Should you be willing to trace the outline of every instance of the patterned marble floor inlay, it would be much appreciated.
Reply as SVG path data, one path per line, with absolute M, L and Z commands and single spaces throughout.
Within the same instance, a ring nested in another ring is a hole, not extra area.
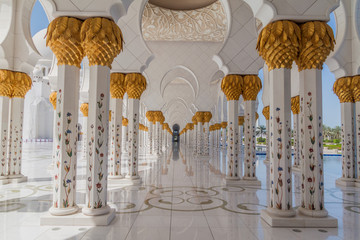
M 339 228 L 272 228 L 260 219 L 260 211 L 267 207 L 269 168 L 263 162 L 266 156 L 257 156 L 256 167 L 256 174 L 261 182 L 261 187 L 224 187 L 223 182 L 226 166 L 226 152 L 213 150 L 208 158 L 194 156 L 192 150 L 180 148 L 180 157 L 173 158 L 172 149 L 165 151 L 159 159 L 147 158 L 140 158 L 139 169 L 143 181 L 140 186 L 130 186 L 125 183 L 108 184 L 108 202 L 117 212 L 116 217 L 110 225 L 105 227 L 83 227 L 41 226 L 39 218 L 50 208 L 52 199 L 51 166 L 51 143 L 24 143 L 23 172 L 29 179 L 27 183 L 0 185 L 0 239 L 134 239 L 219 239 L 223 240 L 238 239 L 360 239 L 360 188 L 340 188 L 335 185 L 335 181 L 341 174 L 341 158 L 336 156 L 324 158 L 325 186 L 325 207 L 331 215 L 339 220 Z M 81 207 L 85 202 L 85 163 L 79 150 L 77 172 L 77 202 Z M 293 172 L 293 205 L 296 209 L 300 204 L 301 177 L 299 173 Z M 122 172 L 127 173 L 126 165 L 123 161 Z

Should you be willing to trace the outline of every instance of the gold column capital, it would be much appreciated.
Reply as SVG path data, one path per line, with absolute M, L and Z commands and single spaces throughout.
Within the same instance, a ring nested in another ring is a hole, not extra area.
M 192 117 L 192 121 L 194 125 L 197 125 L 198 121 L 197 123 L 197 119 L 196 114 Z
M 238 116 L 238 124 L 239 126 L 244 124 L 244 116 Z
M 146 114 L 146 116 L 149 122 L 152 122 L 154 125 L 155 118 L 155 114 L 154 116 L 155 112 L 156 111 L 147 111 Z
M 286 68 L 291 69 L 293 61 L 297 59 L 298 57 L 301 38 L 301 31 L 299 26 L 295 22 L 284 20 L 273 22 L 264 27 L 258 37 L 256 49 L 258 50 L 259 54 L 265 61 L 270 71 L 277 68 Z
M 300 96 L 298 95 L 299 96 L 292 97 L 291 100 L 291 109 L 294 115 L 299 114 L 300 112 Z
M 255 113 L 255 119 L 258 120 L 259 116 L 259 115 L 256 111 Z
M 226 122 L 221 122 L 221 126 L 224 130 L 227 126 L 229 124 Z
M 12 84 L 12 88 L 13 92 L 12 93 L 12 97 L 24 98 L 27 92 L 31 89 L 32 81 L 30 77 L 26 74 L 21 72 L 14 72 L 14 78 Z
M 359 102 L 360 100 L 360 75 L 356 75 L 358 76 L 353 76 L 352 81 L 352 90 L 353 94 L 354 102 Z
M 270 115 L 270 108 L 271 107 L 267 106 L 265 108 L 264 106 L 262 113 L 267 121 L 268 119 L 269 121 Z
M 349 102 L 354 102 L 354 100 L 352 90 L 352 77 L 343 77 L 336 80 L 333 86 L 333 90 L 334 92 L 338 97 L 340 101 L 340 103 Z
M 11 98 L 12 96 L 13 91 L 13 87 L 12 83 L 14 82 L 14 77 L 15 77 L 13 72 L 9 70 L 0 70 L 0 96 L 5 96 Z
M 79 68 L 81 63 L 84 56 L 84 52 L 83 48 L 81 44 L 80 32 L 81 32 L 82 21 L 76 18 L 70 17 L 59 17 L 51 21 L 47 29 L 46 44 L 52 50 L 56 57 L 59 65 L 66 65 L 75 66 Z
M 257 98 L 257 96 L 262 87 L 261 79 L 256 75 L 247 75 L 243 77 L 243 95 L 244 101 L 255 101 Z
M 198 123 L 204 123 L 205 122 L 204 113 L 204 112 L 199 111 L 197 112 L 196 112 L 195 116 Z
M 93 18 L 89 18 L 84 21 L 82 25 L 80 35 L 84 51 L 89 60 L 89 66 L 96 65 L 107 66 L 110 68 L 113 61 L 116 56 L 121 52 L 123 45 L 123 37 L 120 29 L 115 22 L 109 19 L 100 17 Z
M 306 69 L 323 69 L 323 64 L 330 53 L 334 48 L 335 41 L 333 31 L 329 25 L 324 22 L 316 21 L 311 21 L 305 23 L 301 25 L 301 37 L 300 50 L 299 57 L 297 61 L 299 71 Z
M 55 111 L 56 109 L 57 104 L 56 106 L 57 98 L 57 93 L 58 92 L 55 91 L 51 92 L 51 93 L 49 97 L 49 99 L 50 103 L 54 106 L 53 107 Z
M 228 75 L 223 78 L 221 84 L 221 89 L 224 93 L 228 101 L 233 100 L 239 100 L 240 95 L 242 94 L 243 86 L 243 79 L 241 75 L 231 74 L 232 75 Z
M 123 118 L 122 121 L 122 125 L 124 126 L 128 126 L 128 119 L 127 118 Z
M 212 117 L 212 113 L 208 111 L 206 112 L 204 112 L 205 123 L 206 122 L 210 122 L 210 121 Z
M 124 93 L 125 95 L 126 89 L 125 74 L 121 73 L 111 73 L 110 78 L 110 89 L 111 97 L 114 98 L 119 99 L 123 99 Z
M 140 99 L 141 96 L 144 91 L 146 90 L 147 84 L 145 77 L 140 73 L 129 73 L 125 75 L 126 87 L 126 91 L 130 99 Z
M 81 111 L 84 117 L 88 117 L 89 104 L 87 103 L 82 103 L 80 107 L 80 111 Z

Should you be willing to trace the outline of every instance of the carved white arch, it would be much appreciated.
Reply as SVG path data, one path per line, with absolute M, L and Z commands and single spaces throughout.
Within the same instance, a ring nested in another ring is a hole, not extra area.
M 166 87 L 176 78 L 179 78 L 179 76 L 187 76 L 187 77 L 182 79 L 185 81 L 189 84 L 193 91 L 196 99 L 199 93 L 199 82 L 196 76 L 193 71 L 192 71 L 188 68 L 182 65 L 178 65 L 176 66 L 175 66 L 165 73 L 160 83 L 160 92 L 162 97 L 164 96 L 164 92 Z M 181 72 L 176 72 L 179 71 Z

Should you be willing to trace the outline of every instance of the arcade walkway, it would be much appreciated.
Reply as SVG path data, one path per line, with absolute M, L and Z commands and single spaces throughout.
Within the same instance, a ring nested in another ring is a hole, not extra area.
M 224 169 L 225 163 L 224 152 L 212 152 L 212 159 L 194 158 L 189 149 L 169 149 L 160 160 L 152 159 L 140 161 L 140 171 L 143 181 L 142 186 L 110 185 L 108 190 L 109 200 L 117 208 L 117 216 L 110 226 L 102 227 L 40 227 L 39 217 L 49 210 L 52 198 L 51 175 L 48 170 L 51 157 L 51 143 L 24 143 L 23 165 L 24 174 L 29 176 L 29 181 L 25 183 L 0 186 L 0 239 L 85 239 L 219 239 L 223 240 L 234 239 L 358 239 L 359 235 L 360 215 L 360 189 L 350 188 L 344 190 L 334 187 L 335 180 L 341 173 L 341 164 L 340 157 L 325 157 L 325 190 L 326 207 L 330 215 L 339 219 L 339 229 L 301 229 L 271 228 L 260 219 L 259 212 L 266 207 L 267 195 L 266 179 L 267 167 L 263 162 L 264 156 L 257 156 L 257 175 L 262 183 L 261 189 L 246 187 L 247 188 L 223 187 L 221 173 L 214 168 Z M 79 160 L 77 176 L 80 180 L 77 189 L 77 198 L 79 205 L 85 202 L 85 162 Z M 298 206 L 300 199 L 299 184 L 300 176 L 294 173 L 294 206 Z

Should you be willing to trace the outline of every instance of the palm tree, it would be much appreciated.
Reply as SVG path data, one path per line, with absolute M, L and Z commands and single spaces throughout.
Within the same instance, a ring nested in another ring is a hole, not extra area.
M 261 136 L 259 137 L 263 138 L 263 136 L 266 132 L 266 127 L 263 125 L 259 125 L 256 130 L 256 136 Z

